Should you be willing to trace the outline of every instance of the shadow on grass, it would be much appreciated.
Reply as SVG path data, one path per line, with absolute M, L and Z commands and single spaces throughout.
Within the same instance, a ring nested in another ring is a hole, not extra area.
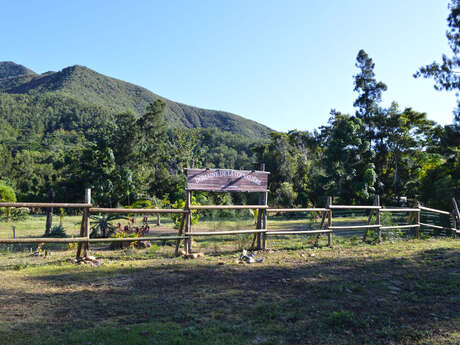
M 2 243 L 4 244 L 0 244 L 0 251 L 5 252 L 15 252 L 34 251 L 38 248 L 38 243 L 22 243 L 6 244 Z M 47 243 L 42 246 L 42 248 L 52 251 L 65 251 L 69 249 L 69 243 Z M 30 238 L 44 238 L 42 237 L 27 237 Z
M 379 259 L 371 256 L 293 261 L 285 265 L 227 265 L 208 264 L 205 260 L 183 261 L 179 259 L 145 268 L 126 267 L 116 268 L 105 267 L 42 275 L 28 278 L 31 284 L 37 283 L 45 287 L 45 291 L 21 294 L 13 290 L 0 289 L 2 322 L 12 327 L 4 336 L 13 344 L 32 343 L 28 337 L 34 335 L 38 345 L 44 341 L 50 344 L 78 344 L 89 341 L 101 340 L 101 344 L 131 344 L 126 337 L 133 335 L 134 344 L 168 343 L 175 344 L 410 344 L 418 342 L 425 344 L 449 343 L 460 329 L 460 252 L 454 248 L 420 251 L 406 258 Z M 116 335 L 123 338 L 106 343 L 104 339 L 112 339 Z M 54 325 L 48 329 L 42 325 Z

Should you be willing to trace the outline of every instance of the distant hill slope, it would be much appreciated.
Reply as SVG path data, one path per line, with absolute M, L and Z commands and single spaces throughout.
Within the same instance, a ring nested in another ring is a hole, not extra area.
M 0 91 L 7 90 L 28 82 L 38 75 L 34 72 L 21 65 L 16 64 L 13 62 L 0 62 Z
M 218 128 L 224 131 L 259 138 L 266 137 L 271 130 L 267 127 L 261 124 L 227 112 L 203 109 L 171 101 L 139 86 L 100 74 L 86 67 L 75 65 L 58 72 L 50 72 L 39 75 L 23 66 L 8 62 L 0 62 L 0 92 L 11 94 L 27 94 L 35 98 L 46 94 L 61 95 L 65 97 L 71 97 L 86 104 L 101 106 L 115 112 L 131 111 L 139 116 L 143 114 L 147 105 L 159 98 L 165 101 L 167 105 L 165 113 L 165 119 L 170 126 L 183 126 L 189 128 Z

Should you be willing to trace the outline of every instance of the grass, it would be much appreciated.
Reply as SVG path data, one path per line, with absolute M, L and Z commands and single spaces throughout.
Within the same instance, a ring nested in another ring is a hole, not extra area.
M 0 344 L 102 344 L 354 344 L 460 344 L 460 240 L 445 238 L 429 238 L 424 240 L 400 239 L 376 245 L 363 243 L 355 237 L 334 237 L 335 248 L 327 248 L 324 237 L 320 242 L 320 248 L 313 248 L 314 238 L 280 236 L 268 241 L 268 250 L 256 253 L 257 258 L 265 257 L 264 263 L 246 264 L 238 263 L 239 252 L 253 237 L 245 236 L 233 240 L 228 237 L 219 236 L 211 238 L 196 238 L 195 249 L 207 252 L 204 257 L 192 260 L 174 257 L 173 243 L 158 243 L 145 250 L 110 251 L 105 247 L 92 247 L 91 253 L 103 262 L 99 267 L 73 264 L 74 250 L 64 246 L 49 246 L 49 256 L 31 256 L 28 246 L 0 246 Z M 218 222 L 214 221 L 200 222 L 200 226 L 209 229 L 226 228 L 246 225 L 250 220 Z M 300 219 L 292 222 L 285 219 L 273 220 L 275 228 L 304 225 Z M 40 220 L 34 219 L 23 224 L 40 235 L 42 227 L 26 223 Z M 79 218 L 67 217 L 70 224 Z M 6 231 L 3 222 L 0 231 Z M 166 229 L 171 225 L 165 220 Z

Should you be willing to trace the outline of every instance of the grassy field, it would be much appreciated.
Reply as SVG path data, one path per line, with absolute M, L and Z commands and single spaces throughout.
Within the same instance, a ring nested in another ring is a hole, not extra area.
M 16 237 L 38 237 L 42 236 L 44 232 L 46 219 L 44 215 L 35 215 L 21 221 L 7 223 L 5 222 L 0 222 L 0 238 L 13 238 L 13 233 L 12 228 L 15 227 L 15 231 Z M 194 231 L 199 231 L 208 230 L 213 231 L 239 229 L 250 229 L 255 227 L 255 223 L 253 218 L 243 214 L 243 216 L 228 218 L 215 218 L 209 217 L 201 218 L 199 222 L 193 225 Z M 298 217 L 287 217 L 269 216 L 268 228 L 277 229 L 319 229 L 320 219 L 305 215 Z M 82 217 L 80 216 L 66 216 L 61 219 L 56 214 L 53 218 L 53 225 L 57 225 L 62 222 L 68 236 L 78 236 Z M 168 216 L 162 216 L 161 221 L 162 227 L 156 227 L 156 217 L 150 217 L 152 233 L 159 232 L 176 232 L 173 221 Z M 358 214 L 351 217 L 334 217 L 334 225 L 352 225 L 365 224 L 367 221 L 367 215 L 362 215 Z M 142 216 L 139 215 L 136 219 L 136 225 L 141 226 Z M 394 223 L 404 223 L 404 219 L 402 221 L 398 218 L 390 220 Z M 123 225 L 127 224 L 127 220 L 118 220 Z
M 269 250 L 256 252 L 256 258 L 265 258 L 263 263 L 245 264 L 238 261 L 241 250 L 251 242 L 251 236 L 240 236 L 233 239 L 221 236 L 213 238 L 197 238 L 193 246 L 207 254 L 199 259 L 174 258 L 174 243 L 160 243 L 143 250 L 131 249 L 112 251 L 104 247 L 92 247 L 91 253 L 102 261 L 101 267 L 73 264 L 75 250 L 63 245 L 49 245 L 47 256 L 31 256 L 32 246 L 0 246 L 0 344 L 134 344 L 425 344 L 460 344 L 460 241 L 448 238 L 406 239 L 402 238 L 376 245 L 363 243 L 356 237 L 335 237 L 335 248 L 327 248 L 324 237 L 320 242 L 320 248 L 313 248 L 314 238 L 281 236 L 268 241 Z M 235 228 L 253 224 L 250 218 L 242 221 L 206 221 L 198 223 L 201 229 Z M 26 230 L 36 237 L 43 233 L 44 217 L 38 217 L 16 223 L 18 231 Z M 306 226 L 304 220 L 277 219 L 272 223 L 275 228 Z M 64 217 L 68 235 L 78 230 L 79 217 Z M 12 226 L 0 223 L 0 236 L 6 237 Z M 172 223 L 165 218 L 163 231 L 171 231 Z

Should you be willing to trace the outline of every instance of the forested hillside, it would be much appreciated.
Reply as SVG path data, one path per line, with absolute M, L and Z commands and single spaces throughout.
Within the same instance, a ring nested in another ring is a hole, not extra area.
M 102 75 L 84 66 L 73 66 L 65 68 L 59 72 L 49 72 L 39 75 L 20 65 L 9 62 L 0 62 L 0 91 L 14 95 L 19 94 L 32 97 L 30 101 L 25 97 L 21 99 L 22 103 L 17 106 L 23 109 L 29 104 L 34 104 L 34 111 L 39 114 L 47 111 L 46 107 L 60 107 L 60 97 L 66 102 L 71 98 L 78 109 L 78 103 L 92 104 L 102 107 L 113 113 L 131 111 L 138 117 L 144 113 L 147 105 L 159 99 L 166 103 L 165 114 L 165 121 L 169 127 L 204 128 L 218 128 L 224 131 L 260 138 L 267 136 L 271 129 L 258 123 L 233 114 L 221 111 L 202 109 L 175 102 L 155 94 L 142 87 Z M 61 113 L 63 117 L 67 113 Z M 25 110 L 31 112 L 30 108 Z M 44 103 L 45 107 L 40 108 Z M 41 100 L 42 96 L 46 100 Z

